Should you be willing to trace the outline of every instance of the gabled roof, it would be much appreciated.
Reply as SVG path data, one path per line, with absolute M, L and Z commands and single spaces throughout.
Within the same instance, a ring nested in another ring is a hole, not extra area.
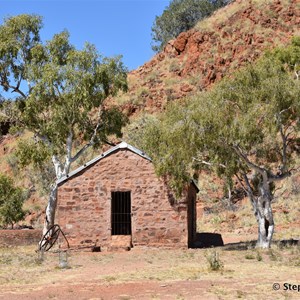
M 142 151 L 130 145 L 125 142 L 121 142 L 121 143 L 113 147 L 107 151 L 96 157 L 88 162 L 87 163 L 71 172 L 67 175 L 58 180 L 57 183 L 58 185 L 64 182 L 78 173 L 92 165 L 97 162 L 106 157 L 112 153 L 115 152 L 120 149 L 127 149 L 146 159 L 150 161 L 152 161 L 153 160 Z

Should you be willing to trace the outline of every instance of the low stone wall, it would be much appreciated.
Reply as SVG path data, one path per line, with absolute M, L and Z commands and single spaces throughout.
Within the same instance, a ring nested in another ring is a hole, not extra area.
M 0 247 L 12 246 L 16 246 L 33 245 L 38 243 L 41 238 L 42 232 L 42 230 L 27 229 L 23 229 L 21 230 L 0 230 Z

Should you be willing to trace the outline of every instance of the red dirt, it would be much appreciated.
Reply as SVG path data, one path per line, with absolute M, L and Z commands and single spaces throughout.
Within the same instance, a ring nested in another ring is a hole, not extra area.
M 67 300 L 75 297 L 78 299 L 171 299 L 176 299 L 176 295 L 181 295 L 187 299 L 203 299 L 204 294 L 206 299 L 219 299 L 218 297 L 206 295 L 207 287 L 213 285 L 213 281 L 186 281 L 174 282 L 163 284 L 160 282 L 142 282 L 136 283 L 108 284 L 102 284 L 96 281 L 91 281 L 87 284 L 73 284 L 70 282 L 66 282 L 62 285 L 54 283 L 51 287 L 48 286 L 40 287 L 37 291 L 36 287 L 32 286 L 33 291 L 29 286 L 29 292 L 21 292 L 7 293 L 0 295 L 0 299 L 11 300 L 28 299 L 32 300 L 37 299 L 52 299 Z

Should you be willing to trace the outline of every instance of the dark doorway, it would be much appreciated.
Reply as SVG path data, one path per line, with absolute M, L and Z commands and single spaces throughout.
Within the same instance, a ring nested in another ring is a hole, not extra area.
M 112 235 L 131 235 L 131 191 L 121 192 L 117 191 L 119 192 L 112 192 L 111 214 L 112 230 Z

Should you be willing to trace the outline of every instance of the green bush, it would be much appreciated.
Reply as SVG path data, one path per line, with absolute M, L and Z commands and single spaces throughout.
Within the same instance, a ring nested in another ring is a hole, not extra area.
M 27 197 L 26 193 L 20 188 L 14 186 L 12 179 L 7 176 L 0 174 L 0 225 L 6 227 L 10 224 L 13 229 L 14 224 L 19 221 L 23 220 L 25 216 L 25 212 L 22 207 L 24 202 Z
M 255 255 L 247 253 L 245 256 L 245 259 L 251 260 L 256 258 L 253 256 Z

